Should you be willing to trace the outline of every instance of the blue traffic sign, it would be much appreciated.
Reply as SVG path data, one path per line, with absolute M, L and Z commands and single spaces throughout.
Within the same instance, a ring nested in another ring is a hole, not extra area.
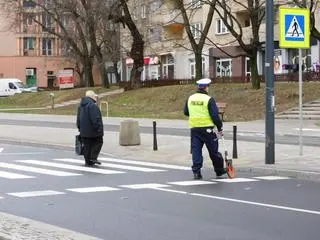
M 285 34 L 286 32 L 285 39 L 287 41 L 299 41 L 303 42 L 305 39 L 304 19 L 304 16 L 294 15 L 286 15 L 285 18 Z
M 280 42 L 280 48 L 310 48 L 310 12 L 308 9 L 290 8 L 281 8 L 279 13 L 280 15 L 279 20 L 280 18 L 279 26 L 280 24 L 280 34 L 279 38 Z

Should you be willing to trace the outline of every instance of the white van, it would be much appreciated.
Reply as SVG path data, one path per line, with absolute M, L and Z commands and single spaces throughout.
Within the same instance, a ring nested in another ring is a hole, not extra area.
M 12 78 L 0 78 L 0 96 L 10 96 L 21 93 L 26 92 L 31 92 L 31 89 L 26 85 L 24 85 L 22 81 L 18 79 Z

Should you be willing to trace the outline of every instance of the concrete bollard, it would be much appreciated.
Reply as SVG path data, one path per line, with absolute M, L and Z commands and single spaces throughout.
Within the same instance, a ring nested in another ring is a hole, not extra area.
M 126 120 L 122 122 L 121 121 L 120 125 L 119 144 L 122 146 L 127 146 L 140 145 L 141 143 L 140 134 L 139 125 L 138 121 L 130 120 Z

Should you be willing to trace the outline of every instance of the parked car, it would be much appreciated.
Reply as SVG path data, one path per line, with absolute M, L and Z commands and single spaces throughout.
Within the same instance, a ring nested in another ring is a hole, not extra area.
M 37 87 L 30 87 L 24 84 L 23 83 L 21 80 L 14 78 L 4 78 L 0 79 L 0 96 L 11 96 L 17 94 L 28 92 L 33 92 L 37 91 Z

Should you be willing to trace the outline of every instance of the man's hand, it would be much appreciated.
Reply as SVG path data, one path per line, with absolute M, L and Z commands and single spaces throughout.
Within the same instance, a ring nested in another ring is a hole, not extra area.
M 217 136 L 219 138 L 221 138 L 223 135 L 224 137 L 223 130 L 220 131 L 218 131 Z

